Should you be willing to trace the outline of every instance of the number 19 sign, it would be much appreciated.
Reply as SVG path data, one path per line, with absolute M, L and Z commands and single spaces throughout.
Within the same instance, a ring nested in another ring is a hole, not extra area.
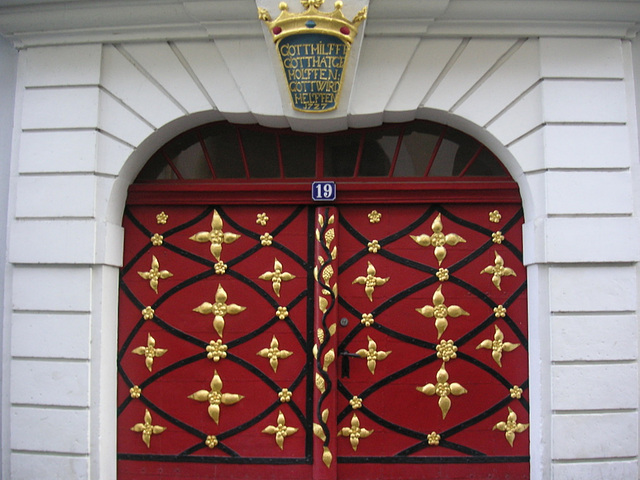
M 312 188 L 311 192 L 312 200 L 317 201 L 334 201 L 336 198 L 336 186 L 335 182 L 331 181 L 317 181 L 312 183 Z

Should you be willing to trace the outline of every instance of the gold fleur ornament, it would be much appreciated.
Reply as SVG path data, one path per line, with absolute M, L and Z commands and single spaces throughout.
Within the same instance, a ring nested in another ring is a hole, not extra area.
M 152 417 L 148 409 L 145 408 L 144 423 L 138 423 L 133 426 L 131 430 L 137 433 L 142 433 L 142 439 L 146 446 L 150 449 L 150 444 L 151 436 L 159 434 L 165 431 L 167 427 L 157 426 L 152 425 Z
M 218 424 L 219 423 L 220 409 L 221 404 L 229 406 L 235 404 L 244 398 L 243 395 L 227 393 L 222 393 L 223 382 L 217 371 L 214 371 L 214 375 L 210 383 L 211 391 L 200 390 L 188 396 L 188 398 L 201 402 L 209 402 L 208 411 L 209 416 Z
M 440 212 L 433 222 L 431 227 L 433 232 L 432 235 L 422 234 L 417 236 L 411 235 L 410 236 L 413 240 L 421 246 L 428 247 L 434 247 L 434 254 L 440 266 L 446 256 L 447 252 L 445 245 L 450 246 L 454 246 L 460 243 L 466 243 L 465 239 L 454 233 L 446 234 L 442 233 L 443 225 Z
M 444 361 L 436 376 L 437 383 L 433 384 L 429 383 L 421 387 L 416 387 L 416 390 L 429 396 L 435 395 L 439 396 L 438 404 L 441 410 L 443 419 L 445 418 L 451 407 L 451 402 L 450 395 L 459 396 L 467 393 L 467 390 L 458 383 L 448 383 L 449 375 L 445 367 Z
M 505 437 L 512 448 L 515 439 L 516 433 L 522 433 L 528 428 L 529 424 L 522 424 L 517 422 L 517 416 L 509 406 L 508 409 L 509 413 L 506 422 L 498 422 L 491 430 L 497 430 L 505 432 Z
M 155 347 L 156 343 L 155 339 L 148 333 L 147 345 L 138 347 L 133 349 L 132 353 L 145 356 L 145 364 L 148 369 L 151 373 L 154 361 L 154 358 L 163 356 L 168 351 L 167 349 L 157 348 Z
M 441 438 L 441 436 L 434 431 L 427 436 L 428 442 L 429 445 L 434 446 L 438 446 L 440 442 Z
M 228 314 L 236 315 L 245 310 L 246 307 L 235 304 L 227 304 L 226 302 L 228 297 L 226 292 L 220 284 L 219 285 L 215 295 L 215 305 L 205 301 L 199 306 L 192 310 L 204 315 L 210 314 L 214 315 L 213 326 L 217 333 L 222 339 L 225 323 L 224 317 Z
M 281 410 L 279 412 L 276 425 L 270 425 L 263 429 L 262 433 L 270 434 L 271 435 L 275 435 L 275 441 L 279 448 L 283 451 L 285 438 L 294 434 L 298 431 L 298 428 L 290 427 L 286 426 L 286 420 L 284 415 Z
M 504 261 L 502 257 L 495 251 L 495 256 L 494 265 L 485 267 L 480 273 L 487 273 L 492 274 L 492 282 L 497 289 L 501 291 L 501 280 L 503 276 L 517 276 L 513 269 L 504 266 Z
M 280 297 L 281 285 L 282 281 L 289 281 L 295 279 L 296 277 L 290 273 L 283 271 L 283 266 L 281 262 L 279 262 L 277 258 L 274 258 L 274 271 L 272 272 L 267 271 L 258 277 L 262 280 L 271 281 L 273 290 L 279 298 Z
M 444 304 L 445 298 L 441 291 L 443 285 L 440 285 L 433 295 L 433 306 L 426 305 L 421 308 L 416 308 L 416 311 L 426 318 L 435 318 L 435 326 L 438 332 L 438 340 L 446 329 L 448 325 L 447 317 L 457 318 L 462 315 L 467 316 L 470 314 L 459 306 L 455 305 L 447 306 Z
M 368 336 L 368 344 L 367 349 L 360 349 L 355 353 L 361 358 L 366 358 L 367 362 L 367 366 L 371 374 L 375 374 L 375 370 L 377 362 L 386 359 L 388 355 L 392 353 L 391 351 L 378 351 L 376 342 Z
M 236 241 L 242 235 L 228 232 L 223 232 L 223 221 L 216 209 L 214 210 L 211 222 L 211 230 L 208 232 L 205 231 L 199 232 L 189 238 L 190 240 L 202 243 L 210 242 L 210 251 L 217 261 L 220 261 L 220 257 L 222 252 L 223 244 L 230 244 Z
M 156 257 L 152 255 L 151 269 L 147 272 L 137 272 L 140 277 L 146 280 L 149 280 L 150 287 L 151 287 L 157 295 L 158 291 L 159 279 L 165 279 L 169 278 L 173 276 L 173 274 L 167 270 L 160 270 L 160 266 L 158 261 Z
M 352 284 L 357 283 L 361 285 L 365 285 L 365 293 L 371 302 L 373 300 L 373 294 L 375 290 L 375 287 L 384 285 L 385 283 L 389 281 L 390 277 L 382 278 L 376 276 L 377 271 L 370 261 L 368 263 L 367 272 L 367 276 L 360 276 L 353 280 Z
M 279 342 L 274 334 L 269 347 L 262 349 L 256 354 L 264 358 L 268 358 L 271 367 L 276 374 L 278 365 L 280 359 L 285 359 L 293 355 L 293 352 L 286 350 L 279 350 Z
M 491 339 L 484 339 L 476 348 L 476 350 L 481 348 L 492 350 L 492 357 L 499 367 L 502 367 L 501 361 L 503 352 L 510 352 L 516 349 L 521 344 L 517 343 L 515 344 L 508 342 L 503 342 L 504 335 L 497 325 L 494 325 L 495 329 L 493 342 Z
M 350 423 L 350 427 L 344 427 L 338 432 L 338 436 L 348 437 L 351 445 L 354 451 L 357 451 L 359 444 L 360 439 L 369 437 L 375 430 L 368 430 L 360 426 L 360 422 L 358 418 L 356 413 L 354 412 Z

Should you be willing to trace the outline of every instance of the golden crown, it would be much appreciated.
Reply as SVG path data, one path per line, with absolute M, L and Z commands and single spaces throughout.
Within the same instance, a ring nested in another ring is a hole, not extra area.
M 301 4 L 307 9 L 301 13 L 290 13 L 286 2 L 281 2 L 279 6 L 281 13 L 274 21 L 267 10 L 263 8 L 258 8 L 259 18 L 267 24 L 276 42 L 282 38 L 295 34 L 306 33 L 321 33 L 333 35 L 351 44 L 356 36 L 359 24 L 366 19 L 367 7 L 363 7 L 350 22 L 342 12 L 343 2 L 339 0 L 335 2 L 335 8 L 333 12 L 322 12 L 318 10 L 325 0 L 301 0 Z

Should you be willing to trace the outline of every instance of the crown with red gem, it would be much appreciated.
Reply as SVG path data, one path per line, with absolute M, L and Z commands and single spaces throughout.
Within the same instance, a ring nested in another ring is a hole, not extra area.
M 322 33 L 336 36 L 351 44 L 356 36 L 359 24 L 366 19 L 367 7 L 362 8 L 351 22 L 342 13 L 343 2 L 339 0 L 335 2 L 335 8 L 333 12 L 323 12 L 318 11 L 324 0 L 301 0 L 301 4 L 307 9 L 301 13 L 290 13 L 286 2 L 281 2 L 279 6 L 281 13 L 274 21 L 265 8 L 258 8 L 259 18 L 267 24 L 276 42 L 282 38 L 295 34 L 308 33 Z

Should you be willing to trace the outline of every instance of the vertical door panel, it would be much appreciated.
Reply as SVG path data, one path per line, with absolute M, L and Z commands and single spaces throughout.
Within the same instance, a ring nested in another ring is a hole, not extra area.
M 340 477 L 353 479 L 369 478 L 374 470 L 377 478 L 395 478 L 400 470 L 403 478 L 488 478 L 528 478 L 528 424 L 526 278 L 521 258 L 521 215 L 518 205 L 500 205 L 500 221 L 491 223 L 489 213 L 496 209 L 495 205 L 435 205 L 431 206 L 384 206 L 374 209 L 370 207 L 342 207 L 340 214 L 340 314 L 347 325 L 339 328 L 340 370 L 338 427 L 359 437 L 357 442 L 340 441 L 338 449 Z
M 121 274 L 118 413 L 119 478 L 303 478 L 311 473 L 311 362 L 309 334 L 313 325 L 310 265 L 308 261 L 313 244 L 308 235 L 312 219 L 306 207 L 269 207 L 268 219 L 258 207 L 175 207 L 166 209 L 167 223 L 157 223 L 158 208 L 132 207 L 127 210 L 124 223 L 126 235 L 125 264 Z

